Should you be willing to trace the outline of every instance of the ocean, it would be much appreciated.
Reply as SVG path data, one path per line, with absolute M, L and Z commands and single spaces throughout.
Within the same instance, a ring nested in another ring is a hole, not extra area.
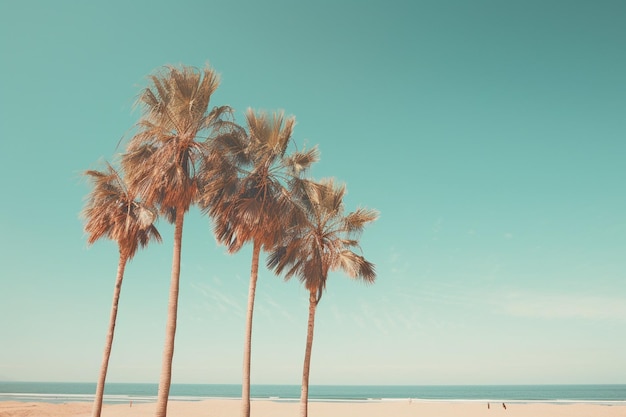
M 399 400 L 458 401 L 570 403 L 626 404 L 626 385 L 431 385 L 312 385 L 309 389 L 309 401 L 395 401 Z M 96 388 L 95 383 L 37 382 L 0 382 L 0 401 L 41 401 L 59 403 L 82 401 L 92 401 Z M 241 398 L 241 385 L 203 384 L 172 384 L 170 391 L 170 399 L 178 401 L 197 401 L 216 398 L 227 399 Z M 108 383 L 105 390 L 104 402 L 111 404 L 132 401 L 136 403 L 156 401 L 158 384 L 120 383 Z M 300 385 L 251 385 L 251 395 L 253 399 L 268 399 L 274 401 L 298 401 L 300 397 Z
M 371 385 L 311 385 L 309 392 L 309 401 L 396 401 L 400 400 L 455 401 L 472 401 L 522 403 L 534 402 L 551 403 L 575 403 L 626 404 L 626 385 L 484 385 L 450 386 L 446 385 L 428 386 L 388 385 L 375 386 Z M 0 382 L 0 401 L 37 401 L 59 403 L 92 401 L 95 393 L 95 383 L 22 382 Z M 181 401 L 198 401 L 208 399 L 232 399 L 241 398 L 241 386 L 234 384 L 172 384 L 169 399 Z M 132 402 L 136 403 L 156 401 L 158 384 L 130 383 L 107 383 L 104 401 L 108 403 Z M 300 385 L 251 385 L 251 395 L 252 399 L 263 399 L 275 401 L 299 401 Z

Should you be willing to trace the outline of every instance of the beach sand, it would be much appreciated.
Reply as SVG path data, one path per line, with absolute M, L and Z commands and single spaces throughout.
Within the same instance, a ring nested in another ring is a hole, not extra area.
M 626 417 L 626 405 L 517 403 L 509 403 L 505 410 L 500 403 L 491 403 L 489 409 L 484 402 L 439 402 L 398 400 L 400 401 L 340 402 L 313 402 L 309 404 L 309 417 L 454 417 L 469 417 L 498 416 L 523 417 Z M 91 403 L 67 403 L 63 404 L 10 402 L 0 402 L 0 417 L 90 417 Z M 196 402 L 169 401 L 168 417 L 239 417 L 241 400 L 209 400 Z M 277 402 L 262 400 L 252 401 L 251 410 L 251 417 L 297 417 L 299 413 L 299 402 Z M 142 404 L 127 404 L 105 405 L 101 417 L 148 417 L 154 415 L 155 403 Z

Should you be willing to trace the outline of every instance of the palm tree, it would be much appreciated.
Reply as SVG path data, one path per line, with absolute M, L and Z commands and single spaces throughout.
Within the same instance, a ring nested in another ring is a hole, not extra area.
M 126 153 L 122 158 L 122 165 L 131 189 L 135 191 L 149 204 L 157 206 L 166 219 L 175 225 L 173 256 L 165 340 L 156 411 L 156 417 L 164 417 L 167 413 L 167 405 L 171 381 L 171 372 L 177 319 L 181 250 L 184 216 L 197 197 L 199 176 L 198 172 L 206 147 L 204 142 L 223 127 L 223 116 L 230 113 L 230 108 L 226 106 L 209 109 L 209 101 L 219 84 L 217 74 L 208 66 L 201 71 L 194 68 L 184 66 L 180 68 L 169 66 L 150 76 L 151 85 L 144 89 L 138 100 L 142 113 L 135 136 L 131 138 Z
M 304 213 L 292 226 L 285 237 L 284 243 L 273 250 L 268 258 L 268 267 L 274 269 L 277 274 L 285 273 L 285 280 L 297 276 L 309 292 L 309 313 L 301 392 L 301 416 L 306 417 L 308 410 L 308 395 L 309 375 L 316 307 L 320 301 L 326 286 L 329 271 L 342 270 L 351 278 L 359 278 L 369 284 L 375 280 L 375 266 L 351 250 L 359 247 L 358 239 L 366 224 L 376 220 L 378 215 L 377 211 L 360 208 L 344 216 L 343 198 L 345 193 L 345 186 L 336 186 L 333 180 L 323 180 L 318 183 L 309 182 L 298 193 L 298 201 Z
M 88 244 L 92 244 L 99 239 L 105 236 L 118 243 L 119 259 L 109 324 L 101 367 L 92 412 L 92 417 L 99 417 L 101 413 L 104 389 L 110 355 L 113 341 L 120 294 L 126 263 L 132 259 L 139 247 L 144 247 L 152 240 L 160 242 L 161 237 L 153 223 L 157 217 L 152 209 L 136 200 L 135 195 L 131 194 L 122 178 L 111 165 L 107 163 L 107 168 L 105 172 L 89 170 L 84 173 L 91 181 L 93 188 L 89 195 L 82 214 L 86 221 L 85 230 L 88 234 Z
M 249 134 L 242 140 L 236 140 L 232 137 L 228 137 L 228 142 L 216 141 L 221 150 L 217 150 L 211 154 L 221 159 L 220 163 L 213 162 L 212 167 L 222 173 L 229 172 L 230 183 L 210 181 L 205 181 L 211 184 L 219 184 L 219 188 L 210 187 L 200 200 L 200 204 L 214 219 L 216 239 L 226 245 L 231 253 L 238 251 L 246 242 L 252 242 L 253 250 L 249 289 L 244 348 L 242 394 L 242 417 L 250 417 L 250 377 L 252 324 L 260 250 L 271 250 L 281 237 L 285 221 L 290 211 L 291 202 L 287 190 L 288 186 L 299 180 L 301 175 L 318 159 L 318 153 L 316 148 L 306 151 L 287 154 L 295 121 L 294 117 L 285 118 L 282 113 L 275 113 L 271 116 L 264 112 L 256 113 L 249 108 L 246 117 Z M 203 172 L 213 178 L 212 169 L 207 169 Z M 227 163 L 229 156 L 231 163 Z

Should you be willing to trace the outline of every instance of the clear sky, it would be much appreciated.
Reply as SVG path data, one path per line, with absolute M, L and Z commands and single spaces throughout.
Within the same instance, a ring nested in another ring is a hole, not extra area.
M 247 108 L 284 111 L 297 119 L 294 138 L 299 147 L 319 145 L 322 160 L 312 171 L 316 178 L 332 176 L 348 185 L 347 210 L 362 206 L 380 210 L 381 218 L 364 232 L 362 253 L 377 266 L 377 282 L 369 287 L 334 273 L 318 309 L 310 384 L 453 384 L 626 383 L 626 24 L 626 1 L 347 1 L 290 2 L 286 1 L 0 1 L 0 316 L 0 380 L 49 381 L 95 381 L 100 365 L 118 259 L 116 244 L 103 240 L 88 248 L 79 213 L 89 188 L 80 174 L 121 152 L 139 113 L 132 106 L 149 73 L 165 64 L 210 65 L 221 74 L 221 84 L 211 104 L 233 106 L 240 123 Z M 240 383 L 251 249 L 232 256 L 214 242 L 209 221 L 192 208 L 184 229 L 179 318 L 173 373 L 173 383 Z M 138 253 L 126 271 L 108 381 L 157 383 L 161 365 L 174 229 L 163 220 L 157 223 L 165 242 Z M 252 383 L 299 384 L 304 350 L 308 295 L 297 281 L 287 283 L 262 268 L 259 279 L 253 341 Z

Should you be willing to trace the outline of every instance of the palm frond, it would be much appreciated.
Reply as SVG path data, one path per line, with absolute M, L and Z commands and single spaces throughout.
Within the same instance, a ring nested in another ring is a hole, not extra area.
M 366 224 L 370 223 L 374 221 L 378 218 L 379 214 L 376 210 L 369 209 L 363 208 L 359 208 L 355 211 L 350 213 L 345 217 L 344 222 L 346 231 L 351 234 L 356 234 L 361 233 Z
M 350 278 L 362 278 L 365 282 L 370 283 L 374 281 L 375 277 L 375 268 L 373 264 L 369 262 L 362 256 L 356 254 L 349 250 L 343 250 L 338 254 L 337 263 L 334 269 L 339 268 L 345 272 Z
M 298 176 L 305 172 L 311 165 L 319 160 L 319 152 L 316 146 L 308 151 L 296 152 L 291 155 L 285 160 L 285 164 L 293 176 Z

